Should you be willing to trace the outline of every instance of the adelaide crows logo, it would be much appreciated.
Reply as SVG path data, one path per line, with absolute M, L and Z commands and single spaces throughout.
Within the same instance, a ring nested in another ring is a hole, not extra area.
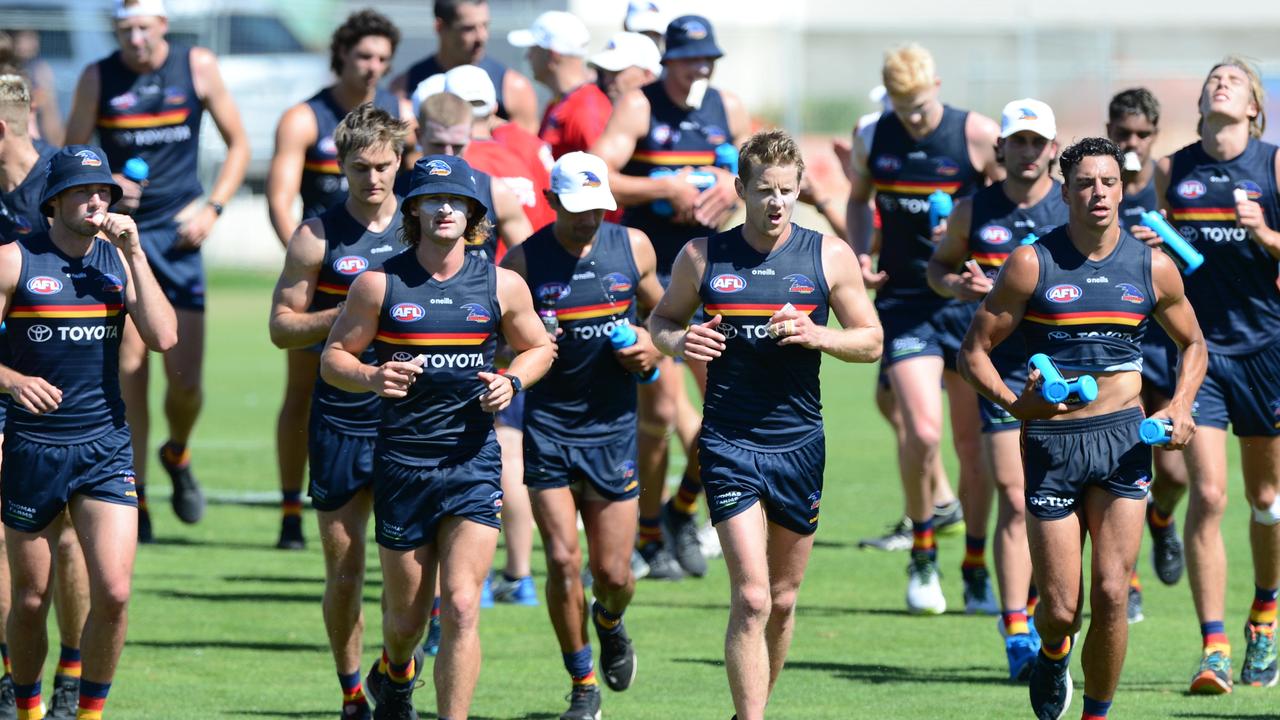
M 629 278 L 623 274 L 618 272 L 606 274 L 603 279 L 607 284 L 608 291 L 612 293 L 617 293 L 626 292 L 632 289 L 632 284 Z
M 805 294 L 810 294 L 814 292 L 815 288 L 814 283 L 806 276 L 802 274 L 792 274 L 784 277 L 783 279 L 791 282 L 791 284 L 788 291 L 792 293 Z
M 473 303 L 469 303 L 461 306 L 461 310 L 467 311 L 466 321 L 473 322 L 482 323 L 490 321 L 492 317 L 488 310 L 479 304 Z
M 1128 283 L 1121 283 L 1115 286 L 1122 290 L 1121 300 L 1127 302 L 1138 304 L 1145 302 L 1145 295 L 1135 286 Z
M 436 159 L 428 162 L 425 166 L 428 170 L 428 174 L 432 176 L 440 176 L 442 177 L 451 175 L 452 171 L 451 167 L 446 162 Z

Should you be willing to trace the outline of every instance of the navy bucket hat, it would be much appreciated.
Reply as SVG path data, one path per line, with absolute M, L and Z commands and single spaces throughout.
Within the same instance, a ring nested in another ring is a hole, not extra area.
M 40 209 L 47 217 L 51 212 L 50 201 L 59 194 L 68 189 L 79 186 L 99 184 L 110 186 L 113 205 L 122 197 L 123 191 L 113 178 L 105 153 L 100 148 L 90 145 L 71 145 L 63 148 L 50 157 L 45 188 L 40 199 Z
M 696 15 L 684 15 L 672 20 L 665 32 L 665 51 L 662 57 L 663 61 L 678 59 L 699 58 L 721 58 L 724 53 L 717 44 L 711 22 L 704 17 Z
M 409 191 L 404 195 L 402 207 L 407 208 L 412 199 L 420 196 L 442 194 L 464 197 L 474 202 L 479 211 L 472 214 L 480 218 L 487 213 L 488 208 L 478 193 L 473 168 L 461 157 L 444 155 L 428 155 L 415 162 L 410 178 Z

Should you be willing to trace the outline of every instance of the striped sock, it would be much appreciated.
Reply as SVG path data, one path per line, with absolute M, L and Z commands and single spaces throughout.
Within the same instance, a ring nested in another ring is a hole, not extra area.
M 652 543 L 662 543 L 662 537 L 661 518 L 659 514 L 651 517 L 640 516 L 639 521 L 639 528 L 636 545 L 637 549 L 642 548 Z
M 1084 698 L 1082 720 L 1102 720 L 1106 718 L 1112 704 L 1112 701 L 1105 701 L 1095 700 L 1086 694 Z
M 61 646 L 59 659 L 55 673 L 55 677 L 72 677 L 77 679 L 81 677 L 81 652 L 79 648 L 75 648 L 69 647 L 64 644 Z M 58 683 L 55 679 L 55 685 Z
M 673 509 L 688 516 L 696 513 L 698 496 L 701 490 L 701 484 L 700 479 L 691 477 L 687 471 L 682 477 L 678 490 L 672 501 Z
M 190 452 L 188 447 L 184 444 L 179 444 L 171 440 L 165 442 L 160 451 L 160 455 L 163 462 L 168 466 L 177 468 L 186 466 L 190 461 Z
M 1010 636 L 1029 633 L 1028 617 L 1024 608 L 1019 610 L 1005 610 L 1002 615 L 1006 634 Z
M 9 651 L 7 643 L 0 643 L 0 659 L 2 659 L 3 663 L 4 674 L 11 674 L 12 670 L 9 655 Z
M 594 600 L 592 608 L 592 613 L 594 622 L 598 630 L 603 634 L 610 635 L 616 633 L 622 626 L 622 612 L 615 614 L 611 612 L 600 603 L 599 600 Z
M 981 568 L 985 568 L 985 546 L 986 540 L 985 536 L 971 536 L 966 534 L 965 539 L 965 554 L 962 563 L 962 570 L 971 570 Z
M 1230 644 L 1226 635 L 1223 620 L 1206 622 L 1201 624 L 1204 652 L 1207 654 L 1213 652 L 1221 652 L 1226 655 L 1230 656 Z
M 354 672 L 349 674 L 336 673 L 342 690 L 344 707 L 348 705 L 368 705 L 362 686 L 359 668 Z
M 1148 505 L 1147 514 L 1147 522 L 1152 529 L 1163 529 L 1169 527 L 1174 521 L 1173 513 L 1166 513 L 1158 507 L 1156 503 L 1153 502 Z
M 282 505 L 281 503 L 282 514 L 287 517 L 292 516 L 302 516 L 302 506 L 301 491 L 294 490 L 292 491 L 282 491 Z
M 32 685 L 20 685 L 15 683 L 14 690 L 16 699 L 17 715 L 18 720 L 42 720 L 44 716 L 41 697 L 42 685 L 40 680 L 36 680 Z
M 1272 624 L 1276 622 L 1277 616 L 1277 600 L 1278 592 L 1276 588 L 1266 589 L 1255 586 L 1255 597 L 1249 615 L 1249 622 L 1255 624 Z
M 564 665 L 570 675 L 575 686 L 596 685 L 597 681 L 595 676 L 591 644 L 587 644 L 581 649 L 573 653 L 562 653 Z
M 80 685 L 80 693 L 76 720 L 100 720 L 103 716 L 103 710 L 112 683 L 96 683 L 82 678 Z
M 923 521 L 913 521 L 913 542 L 912 553 L 926 553 L 931 560 L 936 560 L 937 554 L 933 525 L 933 517 Z
M 429 615 L 433 618 L 438 618 L 441 613 L 441 598 L 438 596 L 434 596 L 432 607 Z
M 1029 587 L 1026 606 L 1026 613 L 1029 618 L 1033 618 L 1038 602 L 1038 591 L 1035 585 L 1033 584 Z
M 1129 584 L 1131 588 L 1141 592 L 1142 586 L 1137 572 L 1135 568 L 1131 575 Z
M 406 684 L 411 682 L 415 673 L 415 664 L 412 655 L 405 663 L 394 663 L 390 659 L 384 648 L 382 664 L 382 668 L 391 682 L 402 685 Z
M 1042 643 L 1041 653 L 1048 659 L 1055 662 L 1061 661 L 1069 655 L 1071 648 L 1071 637 L 1069 636 L 1063 638 L 1060 644 L 1055 647 L 1046 642 Z

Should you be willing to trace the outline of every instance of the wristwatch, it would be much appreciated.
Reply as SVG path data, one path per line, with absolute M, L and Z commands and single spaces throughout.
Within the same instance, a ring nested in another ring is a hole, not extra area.
M 517 395 L 523 391 L 523 385 L 519 377 L 507 372 L 504 376 L 509 380 L 513 391 L 513 396 Z
M 215 216 L 222 216 L 224 209 L 224 205 L 218 202 L 210 200 L 208 204 L 215 212 Z

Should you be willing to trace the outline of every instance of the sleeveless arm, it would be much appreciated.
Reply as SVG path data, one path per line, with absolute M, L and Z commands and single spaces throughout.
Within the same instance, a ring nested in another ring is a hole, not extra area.
M 538 103 L 535 91 L 529 79 L 515 70 L 508 68 L 505 73 L 502 82 L 503 104 L 510 119 L 529 132 L 536 134 L 539 128 Z
M 321 358 L 320 374 L 324 381 L 337 388 L 353 392 L 378 392 L 381 396 L 402 397 L 415 376 L 421 372 L 421 367 L 416 365 L 416 372 L 409 368 L 410 363 L 390 362 L 378 367 L 361 363 L 360 356 L 373 341 L 376 334 L 387 281 L 386 275 L 379 269 L 359 275 L 351 286 L 347 299 L 332 328 Z M 391 394 L 388 389 L 399 389 L 399 394 Z
M 975 112 L 969 112 L 966 119 L 965 134 L 971 161 L 975 170 L 984 176 L 987 185 L 1003 180 L 1006 174 L 1004 166 L 996 160 L 995 148 L 1000 131 L 1000 125 L 993 120 Z
M 709 361 L 720 355 L 724 348 L 724 336 L 714 330 L 721 320 L 719 315 L 700 325 L 688 326 L 689 319 L 701 304 L 700 287 L 707 265 L 708 238 L 697 238 L 687 243 L 676 258 L 668 288 L 649 319 L 649 329 L 656 347 L 666 355 L 691 357 L 697 360 Z
M 543 377 L 550 368 L 556 356 L 556 348 L 535 310 L 528 285 L 518 274 L 504 268 L 497 268 L 497 291 L 501 314 L 501 333 L 506 342 L 517 354 L 508 368 L 508 373 L 518 376 L 525 387 L 530 387 Z
M 0 391 L 11 395 L 14 403 L 19 404 L 29 412 L 36 414 L 40 414 L 56 410 L 62 399 L 61 391 L 42 378 L 24 375 L 4 365 L 0 365 Z M 7 317 L 11 303 L 21 275 L 22 261 L 21 251 L 17 243 L 0 244 L 0 319 Z
M 627 228 L 631 251 L 639 279 L 636 291 L 639 317 L 643 318 L 658 305 L 663 295 L 663 289 L 656 276 L 656 254 L 649 238 L 642 230 Z
M 650 104 L 641 90 L 633 90 L 620 98 L 602 134 L 590 151 L 603 159 L 610 169 L 609 186 L 619 204 L 625 206 L 641 205 L 655 200 L 668 198 L 670 192 L 667 183 L 661 180 L 626 175 L 621 172 L 635 152 L 637 143 L 649 131 Z M 681 183 L 688 186 L 682 177 Z M 695 195 L 696 190 L 689 186 Z
M 323 236 L 323 224 L 317 217 L 300 224 L 287 246 L 284 266 L 273 293 L 272 308 L 269 323 L 269 332 L 272 343 L 282 349 L 302 348 L 324 341 L 341 311 L 342 304 L 334 308 L 315 312 L 306 312 L 312 303 L 325 253 L 326 242 Z
M 951 216 L 946 221 L 947 231 L 935 248 L 926 270 L 929 286 L 942 297 L 954 297 L 965 301 L 982 299 L 991 288 L 991 282 L 983 272 L 976 276 L 968 270 L 956 271 L 970 257 L 969 246 L 969 236 L 971 232 L 973 205 L 972 198 L 963 198 L 957 202 Z
M 1185 295 L 1182 277 L 1174 262 L 1163 252 L 1152 249 L 1151 274 L 1157 300 L 1153 315 L 1180 349 L 1180 357 L 1174 395 L 1164 415 L 1175 422 L 1174 441 L 1179 440 L 1179 428 L 1189 437 L 1194 428 L 1189 412 L 1207 370 L 1207 346 L 1193 308 Z
M 494 210 L 498 220 L 497 229 L 499 235 L 509 248 L 517 246 L 525 241 L 534 231 L 524 211 L 519 199 L 505 182 L 496 177 L 491 177 L 491 195 L 495 206 Z
M 210 201 L 226 204 L 242 184 L 250 156 L 249 140 L 234 100 L 224 83 L 214 54 L 203 48 L 192 48 L 190 56 L 192 81 L 198 95 L 211 116 L 227 148 L 226 156 L 209 197 Z
M 294 203 L 300 193 L 306 149 L 317 141 L 318 129 L 314 113 L 306 104 L 298 104 L 287 110 L 281 118 L 276 131 L 274 153 L 271 160 L 266 181 L 266 196 L 270 221 L 279 241 L 287 248 L 289 240 L 297 228 L 297 221 L 294 216 Z
M 990 358 L 990 351 L 1008 337 L 1021 321 L 1028 301 L 1035 289 L 1039 276 L 1039 261 L 1032 246 L 1020 246 L 1010 255 L 989 294 L 979 307 L 964 339 L 958 362 L 960 374 L 983 396 L 1007 409 L 1019 399 L 1003 381 Z
M 98 63 L 94 62 L 86 66 L 79 78 L 73 97 L 65 134 L 66 144 L 87 144 L 92 140 L 97 120 L 97 110 L 101 89 Z
M 883 331 L 877 315 L 863 284 L 856 256 L 845 242 L 834 236 L 823 236 L 821 252 L 822 270 L 828 285 L 828 301 L 840 324 L 839 328 L 817 326 L 813 328 L 818 337 L 815 348 L 844 362 L 874 363 L 881 357 L 883 345 Z M 782 338 L 780 345 L 805 344 L 799 335 Z

